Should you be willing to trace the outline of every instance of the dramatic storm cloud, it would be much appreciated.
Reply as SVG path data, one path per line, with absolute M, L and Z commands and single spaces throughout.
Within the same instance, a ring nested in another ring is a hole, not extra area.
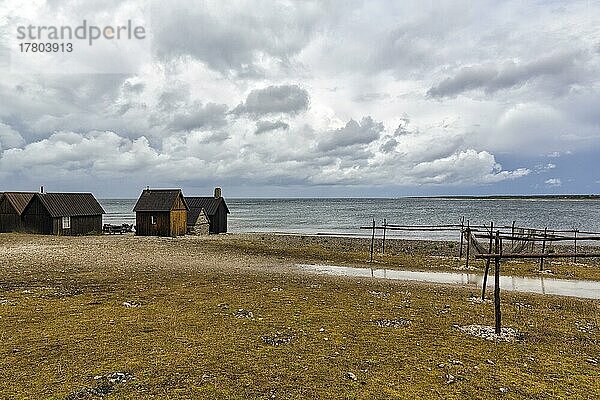
M 5 0 L 0 6 L 0 190 L 32 190 L 42 184 L 53 190 L 93 190 L 101 196 L 132 196 L 143 186 L 176 186 L 202 192 L 217 184 L 225 187 L 228 195 L 275 195 L 286 193 L 308 196 L 324 191 L 362 196 L 380 192 L 389 195 L 426 194 L 600 192 L 600 174 L 596 166 L 600 151 L 600 8 L 595 2 L 444 1 L 428 6 L 419 1 L 183 1 L 167 2 L 130 0 L 96 3 L 80 0 L 58 0 L 27 3 Z M 146 26 L 150 54 L 125 51 L 116 58 L 104 57 L 100 46 L 74 52 L 78 65 L 127 66 L 127 72 L 98 74 L 83 70 L 72 71 L 41 65 L 35 74 L 16 69 L 10 50 L 17 24 L 80 21 L 84 17 L 90 23 L 126 21 L 129 17 Z
M 308 92 L 296 85 L 285 85 L 281 86 L 270 86 L 263 89 L 252 90 L 248 95 L 244 103 L 237 106 L 232 113 L 243 114 L 249 114 L 257 116 L 278 113 L 294 114 L 308 110 L 309 98 Z

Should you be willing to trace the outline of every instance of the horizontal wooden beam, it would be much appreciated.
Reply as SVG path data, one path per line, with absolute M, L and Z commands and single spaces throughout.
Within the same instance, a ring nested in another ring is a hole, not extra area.
M 549 258 L 571 258 L 575 257 L 580 258 L 600 258 L 600 253 L 548 253 L 544 254 L 528 253 L 507 253 L 497 254 L 491 253 L 493 254 L 475 254 L 475 259 L 500 258 L 530 259 Z

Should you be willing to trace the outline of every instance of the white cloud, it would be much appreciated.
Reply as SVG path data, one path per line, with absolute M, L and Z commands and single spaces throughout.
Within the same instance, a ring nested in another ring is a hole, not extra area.
M 557 178 L 552 178 L 545 180 L 544 184 L 545 183 L 548 187 L 558 187 L 562 186 L 562 182 L 561 179 Z

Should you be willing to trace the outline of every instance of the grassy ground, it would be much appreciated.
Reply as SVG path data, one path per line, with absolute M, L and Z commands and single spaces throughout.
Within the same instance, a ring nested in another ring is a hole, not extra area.
M 358 280 L 296 274 L 287 265 L 305 261 L 359 262 L 330 254 L 349 253 L 342 248 L 308 256 L 279 248 L 263 249 L 268 238 L 237 237 L 168 239 L 125 237 L 90 237 L 68 238 L 0 234 L 0 380 L 0 398 L 60 399 L 79 394 L 84 398 L 82 388 L 98 388 L 102 379 L 94 379 L 117 371 L 130 373 L 134 379 L 111 386 L 107 398 L 132 399 L 163 398 L 336 398 L 347 399 L 430 398 L 598 398 L 600 391 L 600 342 L 600 301 L 503 292 L 503 323 L 524 333 L 522 342 L 494 343 L 460 333 L 453 325 L 493 324 L 493 304 L 468 301 L 474 293 L 464 288 L 364 279 Z M 377 326 L 377 320 L 408 320 L 409 324 L 396 328 Z M 277 347 L 268 343 L 274 340 L 283 340 Z

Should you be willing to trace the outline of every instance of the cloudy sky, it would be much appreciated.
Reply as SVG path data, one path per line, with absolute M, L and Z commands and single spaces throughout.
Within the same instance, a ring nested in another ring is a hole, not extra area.
M 103 197 L 135 197 L 143 187 L 183 187 L 187 193 L 208 193 L 219 184 L 227 196 L 381 196 L 467 194 L 600 193 L 600 3 L 593 1 L 269 1 L 103 1 L 32 1 L 0 0 L 0 73 L 0 190 L 34 190 L 43 184 L 49 190 L 86 190 Z M 10 56 L 17 27 L 21 23 L 55 24 L 85 19 L 92 23 L 112 19 L 116 24 L 131 18 L 147 28 L 148 54 L 123 50 L 118 57 L 99 57 L 97 46 L 69 55 L 85 65 L 126 66 L 121 73 L 92 73 L 78 68 L 57 70 L 47 63 L 33 72 L 17 67 Z

